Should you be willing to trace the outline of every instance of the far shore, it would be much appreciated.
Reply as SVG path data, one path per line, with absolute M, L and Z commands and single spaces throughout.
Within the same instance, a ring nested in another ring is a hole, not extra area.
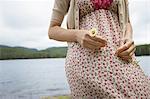
M 62 59 L 66 57 L 52 57 L 54 58 L 50 57 L 52 58 L 46 57 L 48 58 L 14 58 L 10 59 L 12 58 L 8 59 L 0 59 L 0 61 L 2 61 L 5 60 L 3 61 L 8 60 L 24 60 L 37 59 Z M 140 56 L 135 56 L 138 57 L 144 57 L 142 56 L 146 57 L 149 57 L 150 55 L 144 55 Z
M 41 50 L 39 50 L 35 48 L 18 47 L 13 47 L 4 45 L 0 45 L 0 60 L 5 60 L 20 59 L 36 59 L 51 58 L 65 58 L 67 55 L 68 47 L 52 47 Z M 138 56 L 150 56 L 150 44 L 144 44 L 142 45 L 137 45 L 136 48 L 135 55 Z

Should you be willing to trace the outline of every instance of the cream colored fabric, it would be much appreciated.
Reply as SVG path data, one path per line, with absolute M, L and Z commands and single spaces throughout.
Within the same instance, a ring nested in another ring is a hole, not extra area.
M 55 0 L 53 11 L 52 15 L 51 22 L 56 22 L 61 24 L 63 20 L 65 15 L 68 13 L 67 24 L 68 29 L 79 29 L 79 10 L 76 4 L 76 0 Z M 125 34 L 126 29 L 126 25 L 129 20 L 128 19 L 129 16 L 128 11 L 128 1 L 126 0 L 119 0 L 118 9 L 119 21 L 122 32 Z
M 128 9 L 129 11 L 128 6 L 128 0 L 119 0 L 118 9 L 119 21 L 121 29 L 123 33 L 123 35 L 125 35 L 127 23 L 129 22 L 129 13 Z
M 70 0 L 55 0 L 52 14 L 51 21 L 52 22 L 62 23 L 63 20 L 65 15 L 67 14 L 68 10 L 70 7 Z M 72 17 L 72 16 L 71 15 L 71 17 Z

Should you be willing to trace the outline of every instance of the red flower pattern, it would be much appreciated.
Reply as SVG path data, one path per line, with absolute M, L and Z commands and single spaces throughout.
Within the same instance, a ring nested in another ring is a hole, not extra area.
M 91 1 L 93 4 L 96 10 L 101 8 L 106 9 L 110 6 L 113 1 L 114 0 L 91 0 Z

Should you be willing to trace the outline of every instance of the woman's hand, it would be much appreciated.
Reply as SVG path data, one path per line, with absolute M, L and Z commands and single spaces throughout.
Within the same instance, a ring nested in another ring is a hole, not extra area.
M 134 46 L 134 41 L 130 39 L 124 39 L 123 41 L 123 45 L 117 49 L 116 54 L 118 56 L 123 59 L 123 60 L 128 61 L 132 59 L 132 55 L 133 55 L 136 49 L 135 44 Z
M 88 48 L 92 50 L 100 48 L 100 47 L 104 47 L 106 44 L 106 40 L 99 36 L 97 36 L 91 37 L 89 31 L 85 30 L 77 30 L 76 35 L 76 41 L 79 42 L 82 47 Z

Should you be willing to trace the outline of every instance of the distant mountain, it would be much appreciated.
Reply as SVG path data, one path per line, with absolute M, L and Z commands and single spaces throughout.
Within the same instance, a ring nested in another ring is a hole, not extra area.
M 0 48 L 9 48 L 11 46 L 1 45 L 0 44 Z
M 4 45 L 0 45 L 0 48 L 13 48 L 24 49 L 25 50 L 26 49 L 27 50 L 38 51 L 38 50 L 34 48 L 35 49 L 31 48 L 23 47 L 19 46 L 15 46 L 13 47 Z
M 67 48 L 68 47 L 56 47 L 48 48 L 44 50 L 40 50 L 34 49 L 23 47 L 13 47 L 2 45 L 0 45 L 0 60 L 9 59 L 23 59 L 38 58 L 61 58 L 66 56 Z
M 18 46 L 13 47 L 2 45 L 0 45 L 0 60 L 11 59 L 25 59 L 40 58 L 65 58 L 66 56 L 67 51 L 67 47 L 53 47 L 42 50 L 32 49 L 33 48 L 19 47 L 20 46 L 16 47 Z M 144 45 L 138 45 L 136 48 L 136 53 L 135 51 L 136 56 L 149 55 L 150 55 L 150 44 L 146 44 Z

